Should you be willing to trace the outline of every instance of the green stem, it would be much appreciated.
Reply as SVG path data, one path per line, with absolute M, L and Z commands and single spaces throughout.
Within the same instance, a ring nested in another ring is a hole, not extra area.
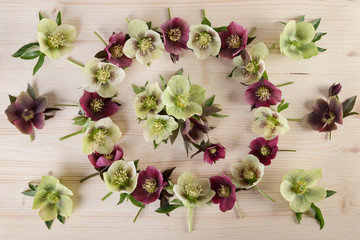
M 126 20 L 129 25 L 130 21 L 126 16 L 125 20 Z
M 298 122 L 302 121 L 302 119 L 298 119 L 294 118 L 296 119 L 289 118 L 286 120 L 291 121 L 297 121 Z
M 292 84 L 294 83 L 292 80 L 291 82 L 287 82 L 282 84 L 276 85 L 275 84 L 276 87 L 280 87 Z
M 73 60 L 69 57 L 68 59 L 67 57 L 67 61 L 76 66 L 81 68 L 85 68 L 83 67 L 85 66 Z
M 169 7 L 168 10 L 169 19 L 173 18 L 172 17 L 171 13 L 171 9 Z
M 238 201 L 236 201 L 235 204 L 235 208 L 238 214 L 241 219 L 244 217 L 240 210 L 238 206 Z
M 133 223 L 135 223 L 138 217 L 145 206 L 146 205 L 142 205 L 140 208 L 133 221 Z
M 34 141 L 35 137 L 34 138 L 34 133 L 32 133 L 31 135 L 30 133 L 30 138 L 31 142 Z
M 96 176 L 100 174 L 100 172 L 95 172 L 97 173 L 94 173 L 85 177 L 80 180 L 80 184 L 81 183 L 87 180 L 88 179 L 89 179 Z
M 194 209 L 190 208 L 189 209 L 189 218 L 188 222 L 189 221 L 188 223 L 189 225 L 188 224 L 189 232 L 192 232 L 192 210 Z
M 329 135 L 329 140 L 333 139 L 332 138 L 332 132 L 330 130 Z
M 275 200 L 268 195 L 256 185 L 253 187 L 256 189 L 262 194 L 266 197 L 273 202 L 277 202 Z
M 77 135 L 82 133 L 82 130 L 79 130 L 79 131 L 72 133 L 63 137 L 59 138 L 60 141 L 62 141 L 73 136 Z
M 203 18 L 206 18 L 206 14 L 205 9 L 202 10 L 203 14 Z
M 108 45 L 104 39 L 95 31 L 94 30 L 94 34 L 102 41 L 105 46 L 107 46 Z
M 109 192 L 108 194 L 104 196 L 101 200 L 102 201 L 106 200 L 107 198 L 113 194 L 113 192 Z
M 72 104 L 55 104 L 52 106 L 59 107 L 78 107 L 78 105 Z
M 269 49 L 269 55 L 275 47 L 275 43 L 273 44 L 272 45 Z
M 289 152 L 296 152 L 296 150 L 292 150 L 282 149 L 278 149 L 278 151 Z

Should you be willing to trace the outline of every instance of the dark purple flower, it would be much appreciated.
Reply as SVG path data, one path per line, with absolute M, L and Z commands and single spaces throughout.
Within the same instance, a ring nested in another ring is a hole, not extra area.
M 205 149 L 204 154 L 204 161 L 210 164 L 212 164 L 219 160 L 220 158 L 223 159 L 224 159 L 226 154 L 225 147 L 219 144 L 213 144 L 211 145 Z
M 26 92 L 21 92 L 20 94 L 13 103 L 9 105 L 5 112 L 7 116 L 9 121 L 19 130 L 24 134 L 33 134 L 33 125 L 38 129 L 42 129 L 45 124 L 45 117 L 44 112 L 46 108 L 47 100 L 46 102 L 46 97 L 38 97 L 34 99 Z
M 245 92 L 245 102 L 253 106 L 255 106 L 255 108 L 262 107 L 268 107 L 271 105 L 276 105 L 277 103 L 282 101 L 282 94 L 280 89 L 279 89 L 274 85 L 266 79 L 262 79 L 258 81 L 249 86 L 247 90 Z
M 100 154 L 96 152 L 93 153 L 88 155 L 88 158 L 92 165 L 96 168 L 100 168 L 110 166 L 114 161 L 121 160 L 123 157 L 123 151 L 121 147 L 119 146 L 115 146 L 113 151 L 111 153 L 107 154 Z
M 158 199 L 163 188 L 163 187 L 167 185 L 167 183 L 163 181 L 163 177 L 159 170 L 152 166 L 148 166 L 147 169 L 140 172 L 138 177 L 136 189 L 132 192 L 132 194 L 136 200 L 146 204 L 152 203 Z
M 215 195 L 212 199 L 211 201 L 215 204 L 219 204 L 220 202 L 220 207 L 219 205 L 220 210 L 224 212 L 232 209 L 236 201 L 237 200 L 235 191 L 236 189 L 235 185 L 232 182 L 230 178 L 223 174 L 222 176 L 214 176 L 209 179 L 211 184 L 211 189 L 215 191 Z
M 109 41 L 109 43 L 105 49 L 104 49 L 107 53 L 107 55 L 105 59 L 109 61 L 111 63 L 121 68 L 125 68 L 131 65 L 133 60 L 129 58 L 124 55 L 123 50 L 124 45 L 126 41 L 125 40 L 125 36 L 121 31 L 120 33 L 116 33 L 110 36 Z
M 342 105 L 335 95 L 330 98 L 330 103 L 320 98 L 316 100 L 313 108 L 313 112 L 308 115 L 307 120 L 312 129 L 321 132 L 329 132 L 337 129 L 336 123 L 342 124 L 343 120 L 343 110 Z
M 242 50 L 246 47 L 247 43 L 248 37 L 247 29 L 245 29 L 240 25 L 233 21 L 228 25 L 227 29 L 229 30 L 219 32 L 219 35 L 221 39 L 221 50 L 219 54 L 220 57 L 223 58 L 231 60 L 232 59 L 239 54 L 241 50 Z
M 165 49 L 168 53 L 172 53 L 173 54 L 178 55 L 182 53 L 182 49 L 187 49 L 187 42 L 189 39 L 189 33 L 190 31 L 188 23 L 183 19 L 176 17 L 174 17 L 169 20 L 161 25 L 162 33 L 163 31 Z
M 336 84 L 334 83 L 329 89 L 329 97 L 338 95 L 340 92 L 342 88 L 341 84 L 339 83 L 340 84 Z
M 90 118 L 94 121 L 97 121 L 103 118 L 108 117 L 114 114 L 118 111 L 119 107 L 115 102 L 111 101 L 111 98 L 104 98 L 100 96 L 97 92 L 92 93 L 85 91 L 84 92 L 84 93 L 82 97 L 81 97 L 79 101 L 80 105 L 84 111 L 86 116 Z
M 257 157 L 261 163 L 265 165 L 269 165 L 271 164 L 271 160 L 275 158 L 278 151 L 277 142 L 278 144 L 278 137 L 273 138 L 275 139 L 270 140 L 266 140 L 266 139 L 262 137 L 259 137 L 255 139 L 250 143 L 250 147 L 251 151 L 248 153 Z
M 210 127 L 206 119 L 200 119 L 198 120 L 192 117 L 185 120 L 185 127 L 181 132 L 185 140 L 195 143 L 203 140 L 204 136 L 204 134 L 208 133 L 210 131 Z

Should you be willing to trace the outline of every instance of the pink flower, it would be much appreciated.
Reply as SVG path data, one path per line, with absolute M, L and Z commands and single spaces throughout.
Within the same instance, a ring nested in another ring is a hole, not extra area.
M 161 28 L 163 33 L 165 50 L 169 53 L 173 54 L 178 55 L 182 53 L 182 49 L 187 49 L 187 43 L 189 39 L 189 32 L 190 32 L 188 23 L 183 19 L 176 17 L 174 17 L 169 20 L 161 25 Z
M 121 160 L 123 157 L 123 151 L 121 147 L 119 146 L 115 146 L 113 151 L 111 153 L 107 154 L 100 154 L 96 152 L 93 153 L 88 155 L 88 158 L 92 165 L 96 168 L 100 168 L 110 166 L 114 161 Z
M 274 85 L 266 79 L 263 78 L 249 86 L 245 93 L 245 102 L 246 102 L 250 105 L 254 106 L 255 108 L 262 107 L 268 107 L 271 105 L 276 105 L 277 103 L 282 101 L 282 94 L 280 89 L 279 89 Z
M 222 176 L 214 176 L 209 179 L 211 184 L 211 189 L 215 191 L 215 195 L 212 199 L 211 201 L 215 204 L 220 204 L 219 206 L 220 210 L 224 212 L 232 209 L 237 199 L 236 196 L 236 191 L 235 193 L 236 188 L 234 184 L 232 182 L 230 178 L 223 174 Z
M 114 34 L 110 36 L 108 46 L 104 49 L 107 53 L 107 55 L 105 59 L 109 61 L 111 63 L 121 68 L 125 68 L 130 66 L 132 63 L 132 59 L 129 58 L 124 55 L 123 48 L 126 41 L 125 40 L 125 35 L 121 32 L 119 33 L 114 33 Z
M 223 159 L 224 159 L 226 154 L 225 147 L 219 144 L 213 144 L 211 145 L 205 149 L 204 154 L 204 161 L 210 164 L 212 164 L 219 160 L 220 158 Z
M 203 140 L 204 138 L 204 134 L 206 134 L 211 130 L 209 125 L 205 118 L 201 118 L 198 120 L 192 117 L 191 117 L 187 119 L 186 119 L 184 128 L 181 132 L 185 140 L 191 142 L 195 143 Z
M 261 163 L 265 165 L 269 165 L 271 164 L 271 160 L 275 158 L 277 154 L 278 150 L 277 144 L 278 142 L 278 137 L 273 138 L 275 139 L 270 140 L 266 140 L 266 139 L 262 137 L 258 137 L 250 143 L 250 147 L 251 151 L 248 153 L 257 157 Z
M 247 44 L 248 36 L 247 29 L 245 29 L 240 25 L 233 21 L 228 25 L 227 29 L 229 30 L 219 32 L 219 35 L 221 39 L 221 50 L 219 54 L 220 57 L 223 58 L 231 60 L 232 59 L 236 56 L 239 55 L 240 51 L 244 49 L 245 48 Z

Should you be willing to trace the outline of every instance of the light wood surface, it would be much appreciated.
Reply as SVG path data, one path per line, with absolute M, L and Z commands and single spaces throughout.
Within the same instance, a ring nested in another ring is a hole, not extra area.
M 83 63 L 104 47 L 92 32 L 96 30 L 106 39 L 114 31 L 126 31 L 128 25 L 123 18 L 151 20 L 156 27 L 167 20 L 166 8 L 171 7 L 173 16 L 185 18 L 191 24 L 198 24 L 201 20 L 201 9 L 205 8 L 214 26 L 223 26 L 234 20 L 248 28 L 257 27 L 255 43 L 263 41 L 270 47 L 273 43 L 277 43 L 283 27 L 278 21 L 286 21 L 305 14 L 308 20 L 323 17 L 319 30 L 328 33 L 317 45 L 329 50 L 309 60 L 298 62 L 281 55 L 277 46 L 266 63 L 270 80 L 276 84 L 295 80 L 293 85 L 282 87 L 283 95 L 292 105 L 283 114 L 289 118 L 301 118 L 309 112 L 315 99 L 326 95 L 327 88 L 334 82 L 341 82 L 343 89 L 340 95 L 342 100 L 354 95 L 360 96 L 360 3 L 354 0 L 253 1 L 183 0 L 177 1 L 71 0 L 54 1 L 46 0 L 0 0 L 0 7 L 0 189 L 0 239 L 130 239 L 267 239 L 360 239 L 360 207 L 360 139 L 359 116 L 346 118 L 343 125 L 333 135 L 333 141 L 326 140 L 327 135 L 310 131 L 304 123 L 290 122 L 291 131 L 279 140 L 280 149 L 297 149 L 296 153 L 281 152 L 270 166 L 265 168 L 265 176 L 259 186 L 276 200 L 274 204 L 254 190 L 239 192 L 238 196 L 240 207 L 246 217 L 240 220 L 234 210 L 224 213 L 220 212 L 217 205 L 194 210 L 194 233 L 188 234 L 187 229 L 187 209 L 177 209 L 170 217 L 152 212 L 159 206 L 154 203 L 143 210 L 136 224 L 131 223 L 138 209 L 129 203 L 117 206 L 118 197 L 114 195 L 103 202 L 99 200 L 108 192 L 103 182 L 97 177 L 80 184 L 78 180 L 94 171 L 86 156 L 82 153 L 81 136 L 77 136 L 62 142 L 57 141 L 59 137 L 78 130 L 71 121 L 78 111 L 72 107 L 57 113 L 55 118 L 48 121 L 44 129 L 36 132 L 36 140 L 31 143 L 28 137 L 20 134 L 7 120 L 4 111 L 8 104 L 8 94 L 16 95 L 26 89 L 27 82 L 31 82 L 40 95 L 47 95 L 50 103 L 76 103 L 82 93 L 80 89 L 83 77 L 81 70 L 66 62 L 64 58 L 58 61 L 47 61 L 34 78 L 31 74 L 35 62 L 16 59 L 9 56 L 24 44 L 35 41 L 39 9 L 54 18 L 57 11 L 62 10 L 63 22 L 75 25 L 78 32 L 76 46 L 70 55 L 76 60 Z M 253 117 L 243 99 L 245 88 L 226 77 L 232 68 L 232 62 L 214 58 L 198 61 L 191 52 L 187 51 L 176 65 L 172 64 L 167 54 L 147 68 L 136 62 L 126 70 L 126 78 L 119 88 L 118 99 L 123 105 L 113 119 L 125 134 L 120 141 L 127 160 L 141 159 L 140 169 L 152 164 L 162 170 L 175 166 L 174 181 L 183 171 L 190 171 L 201 177 L 208 177 L 224 173 L 229 174 L 229 166 L 248 153 L 250 141 L 256 137 L 251 131 Z M 131 83 L 140 84 L 157 81 L 160 73 L 167 79 L 182 66 L 191 79 L 207 88 L 207 97 L 216 93 L 216 102 L 223 105 L 223 113 L 231 116 L 223 120 L 211 119 L 212 124 L 218 127 L 211 133 L 212 140 L 220 142 L 227 147 L 227 158 L 212 166 L 203 163 L 201 154 L 191 160 L 186 158 L 182 142 L 178 140 L 174 145 L 161 145 L 155 152 L 152 145 L 145 142 L 133 109 Z M 280 195 L 279 188 L 282 176 L 292 168 L 322 167 L 324 176 L 318 184 L 339 193 L 317 205 L 322 209 L 326 224 L 322 232 L 312 216 L 304 216 L 301 225 L 297 224 L 288 204 Z M 64 226 L 55 221 L 51 231 L 47 230 L 36 211 L 31 210 L 33 199 L 19 193 L 26 190 L 28 181 L 39 182 L 41 175 L 47 175 L 50 171 L 75 193 L 73 214 Z M 360 113 L 360 103 L 354 109 Z

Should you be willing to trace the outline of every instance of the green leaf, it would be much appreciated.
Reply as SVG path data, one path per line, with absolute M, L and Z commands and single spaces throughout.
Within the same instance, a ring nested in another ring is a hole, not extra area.
M 210 28 L 211 26 L 211 22 L 205 17 L 204 17 L 201 23 L 201 24 L 208 25 Z
M 147 23 L 146 21 L 146 24 L 150 30 L 152 26 L 152 21 L 148 21 Z
M 164 181 L 168 181 L 172 173 L 176 167 L 175 167 L 168 169 L 162 172 L 162 174 Z
M 102 59 L 108 56 L 107 52 L 104 50 L 99 51 L 98 53 L 96 53 L 94 57 L 97 58 Z
M 128 194 L 126 193 L 122 193 L 121 195 L 120 193 L 120 198 L 118 203 L 116 204 L 118 205 L 122 204 L 124 201 L 128 196 Z
M 264 71 L 262 77 L 267 80 L 269 80 L 267 72 L 268 71 Z
M 172 145 L 173 145 L 177 137 L 179 132 L 179 128 L 175 128 L 177 129 L 173 130 L 169 138 L 170 138 L 170 141 Z
M 72 119 L 74 125 L 81 126 L 85 125 L 88 119 L 86 116 L 77 116 Z
M 36 190 L 27 190 L 21 193 L 24 194 L 24 195 L 34 197 L 36 193 Z
M 138 206 L 136 207 L 141 207 L 139 208 L 146 206 L 144 204 L 138 201 L 131 195 L 129 195 L 129 199 L 133 205 Z
M 53 221 L 53 220 L 49 221 L 45 221 L 46 228 L 47 227 L 50 231 Z
M 40 21 L 44 18 L 46 17 L 39 11 L 39 19 Z
M 284 25 L 288 24 L 287 23 L 282 21 L 278 22 Z
M 156 149 L 160 144 L 161 143 L 158 144 L 154 141 L 156 140 L 153 141 L 154 149 Z
M 325 223 L 323 218 L 321 210 L 313 203 L 312 202 L 310 209 L 310 210 L 313 214 L 315 219 L 317 220 L 320 225 L 320 230 L 324 227 Z
M 359 115 L 359 113 L 355 112 L 349 112 L 351 113 L 347 114 L 347 116 L 355 115 Z
M 19 57 L 28 50 L 32 47 L 35 46 L 39 46 L 39 43 L 37 42 L 32 42 L 34 43 L 30 43 L 23 46 L 12 55 L 12 57 L 16 57 L 15 58 Z
M 354 96 L 346 100 L 342 103 L 343 111 L 343 118 L 348 117 L 346 116 L 350 116 L 349 115 L 353 109 L 356 101 L 357 96 Z
M 28 183 L 29 188 L 32 190 L 36 191 L 36 188 L 38 188 L 34 185 L 30 183 Z
M 297 222 L 300 224 L 302 218 L 303 212 L 297 212 L 295 213 Z
M 138 94 L 142 92 L 142 90 L 138 87 L 136 85 L 132 84 L 132 88 L 135 94 Z
M 38 60 L 35 66 L 34 65 L 33 74 L 34 76 L 39 69 L 40 69 L 44 62 L 45 56 L 45 54 L 44 53 L 40 53 Z
M 56 18 L 56 22 L 58 26 L 60 26 L 62 21 L 61 18 L 61 11 L 59 11 Z
M 161 81 L 162 89 L 165 90 L 166 86 L 164 78 L 163 79 L 162 75 L 159 75 Z
M 63 224 L 65 224 L 65 220 L 66 218 L 58 214 L 57 217 L 58 220 Z
M 213 96 L 209 98 L 206 100 L 205 101 L 203 105 L 204 106 L 209 106 L 213 105 L 215 97 L 215 95 L 213 95 Z
M 183 75 L 184 70 L 183 69 L 182 67 L 181 69 L 176 72 L 175 75 Z
M 36 94 L 34 90 L 30 84 L 28 82 L 27 88 L 27 92 L 31 97 L 34 101 L 36 98 Z
M 288 108 L 289 107 L 289 103 L 288 102 L 284 102 L 285 100 L 284 98 L 280 104 L 279 104 L 277 108 L 277 112 L 279 113 L 284 110 Z
M 12 95 L 8 95 L 9 97 L 10 103 L 14 103 L 16 101 L 16 97 Z
M 302 15 L 298 21 L 299 22 L 304 22 L 305 16 L 304 14 L 303 17 Z
M 160 213 L 169 213 L 176 209 L 176 208 L 180 207 L 179 205 L 175 205 L 169 204 L 170 205 L 166 205 L 159 208 L 155 210 L 155 212 Z
M 21 59 L 28 60 L 34 59 L 38 57 L 39 57 L 39 56 L 41 52 L 38 49 L 37 51 L 27 52 L 23 53 L 20 57 Z
M 327 198 L 335 194 L 336 193 L 338 193 L 336 191 L 328 190 L 326 190 L 326 198 Z
M 137 171 L 138 165 L 139 159 L 138 159 L 134 161 L 134 164 Z
M 215 114 L 210 115 L 213 117 L 222 118 L 230 117 L 228 116 L 230 115 L 224 115 L 215 113 Z
M 317 46 L 318 52 L 325 52 L 327 49 L 322 48 L 318 47 Z
M 179 199 L 175 199 L 170 202 L 170 203 L 180 206 L 184 206 L 182 201 Z
M 229 73 L 228 77 L 232 77 L 233 73 L 237 67 L 234 67 L 230 74 Z
M 321 21 L 321 18 L 317 18 L 319 19 L 316 19 L 310 22 L 314 27 L 315 30 L 317 30 L 317 28 L 318 28 Z
M 254 39 L 255 41 L 256 36 L 252 36 L 254 37 L 248 37 L 247 44 L 250 44 Z
M 318 32 L 320 33 L 316 33 L 312 41 L 312 42 L 316 43 L 315 42 L 319 41 L 322 37 L 323 36 L 327 34 L 328 33 L 322 32 Z
M 213 28 L 216 32 L 227 31 L 227 29 L 228 31 L 227 26 L 220 26 L 222 27 L 214 28 Z

